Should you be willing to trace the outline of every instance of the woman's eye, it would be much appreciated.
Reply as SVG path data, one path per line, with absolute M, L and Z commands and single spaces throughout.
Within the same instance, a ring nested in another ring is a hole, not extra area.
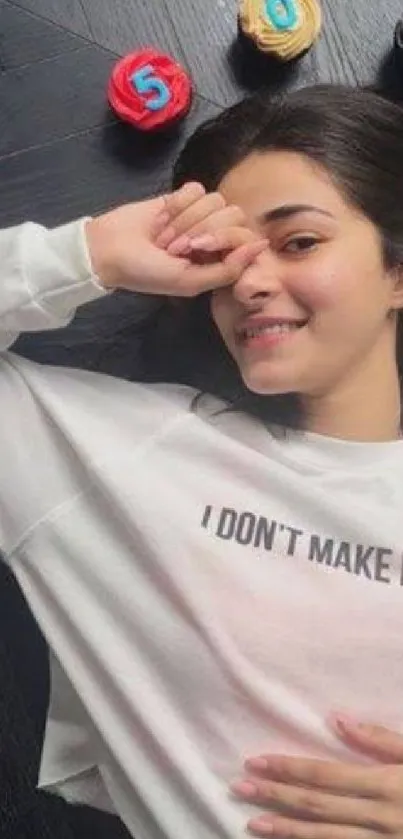
M 318 239 L 312 236 L 306 236 L 302 236 L 294 237 L 285 244 L 282 249 L 286 253 L 297 254 L 306 252 L 311 250 L 319 243 Z

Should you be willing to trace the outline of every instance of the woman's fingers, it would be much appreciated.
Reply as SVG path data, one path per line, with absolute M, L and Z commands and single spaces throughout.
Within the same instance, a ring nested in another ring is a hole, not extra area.
M 175 230 L 176 237 L 180 237 L 183 234 L 191 235 L 196 232 L 204 232 L 212 228 L 214 221 L 225 208 L 225 199 L 217 192 L 213 192 L 205 196 L 195 203 L 175 219 L 172 225 Z
M 166 247 L 173 239 L 177 238 L 177 229 L 176 222 L 180 217 L 206 197 L 206 192 L 203 186 L 196 182 L 191 182 L 186 184 L 180 189 L 172 193 L 163 196 L 163 205 L 162 209 L 157 216 L 153 228 L 155 239 L 155 243 L 160 247 Z
M 376 765 L 368 767 L 355 763 L 282 755 L 265 755 L 258 759 L 267 765 L 258 769 L 255 758 L 249 758 L 244 765 L 248 770 L 261 777 L 263 781 L 285 783 L 295 786 L 326 790 L 330 792 L 376 798 L 383 796 L 384 777 L 385 773 L 383 766 Z
M 163 228 L 159 227 L 155 244 L 169 256 L 177 260 L 176 274 L 179 285 L 175 293 L 186 297 L 195 295 L 235 283 L 244 271 L 267 246 L 267 241 L 258 238 L 256 234 L 245 226 L 246 222 L 243 211 L 237 206 L 226 206 L 224 198 L 217 192 L 207 194 L 199 183 L 189 183 L 172 195 L 164 196 L 164 210 L 159 215 L 159 223 L 164 222 Z
M 213 225 L 211 220 L 225 208 L 225 200 L 218 192 L 206 195 L 193 203 L 175 218 L 171 220 L 169 225 L 158 237 L 156 243 L 158 246 L 166 248 L 173 243 L 177 243 L 184 235 L 189 235 L 196 231 L 203 232 L 212 228 Z
M 348 744 L 353 746 L 361 751 L 377 758 L 388 764 L 392 764 L 403 763 L 403 734 L 399 731 L 395 731 L 379 725 L 372 725 L 368 723 L 363 723 L 358 720 L 353 719 L 343 714 L 333 714 L 330 719 L 339 734 Z
M 187 184 L 182 189 L 170 196 L 164 196 L 164 211 L 159 214 L 157 227 L 155 229 L 156 245 L 166 249 L 170 248 L 170 252 L 174 255 L 179 255 L 185 251 L 188 243 L 187 237 L 208 233 L 225 226 L 240 226 L 246 223 L 243 211 L 238 206 L 227 206 L 223 197 L 218 191 L 206 194 L 203 186 L 197 184 Z
M 253 239 L 255 241 L 242 244 L 233 250 L 224 258 L 205 265 L 193 263 L 189 260 L 181 273 L 177 292 L 178 296 L 190 297 L 222 287 L 236 283 L 247 268 L 267 246 L 267 241 Z
M 199 237 L 202 241 L 200 247 L 207 250 L 210 242 L 212 250 L 214 247 L 213 238 L 218 231 L 237 227 L 238 229 L 245 224 L 245 218 L 242 210 L 236 206 L 231 206 L 225 207 L 217 211 L 209 212 L 208 208 L 204 202 L 197 202 L 201 205 L 205 205 L 199 208 L 200 214 L 200 220 L 185 232 L 175 238 L 166 249 L 172 255 L 184 255 L 197 248 Z
M 361 827 L 329 824 L 312 821 L 291 819 L 283 816 L 270 814 L 265 817 L 251 819 L 248 824 L 248 832 L 255 836 L 264 837 L 274 836 L 279 839 L 380 839 L 379 831 Z
M 245 227 L 233 226 L 235 227 L 226 227 L 209 234 L 204 234 L 200 236 L 190 237 L 189 251 L 190 255 L 196 252 L 203 251 L 209 254 L 220 254 L 229 255 L 231 252 L 244 245 L 250 245 L 259 242 L 268 246 L 267 240 L 260 238 L 253 232 Z
M 206 195 L 206 191 L 202 184 L 195 182 L 188 182 L 179 189 L 174 192 L 164 196 L 164 211 L 168 214 L 171 221 L 173 221 L 195 203 Z
M 240 798 L 262 807 L 279 807 L 289 815 L 293 815 L 298 818 L 317 820 L 324 823 L 355 825 L 373 828 L 388 833 L 392 833 L 402 825 L 402 817 L 400 808 L 394 804 L 387 804 L 372 799 L 333 794 L 313 789 L 274 782 L 258 782 L 236 783 L 232 785 L 233 792 Z

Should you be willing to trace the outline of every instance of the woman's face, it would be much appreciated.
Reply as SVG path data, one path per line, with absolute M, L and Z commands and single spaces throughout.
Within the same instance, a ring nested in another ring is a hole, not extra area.
M 379 235 L 374 225 L 363 215 L 347 204 L 325 171 L 304 156 L 288 152 L 267 152 L 252 154 L 226 175 L 219 188 L 228 203 L 238 205 L 244 210 L 249 227 L 270 240 L 268 247 L 235 285 L 215 291 L 212 298 L 213 318 L 249 389 L 257 393 L 268 394 L 294 392 L 308 396 L 322 396 L 369 366 L 381 370 L 384 357 L 394 353 L 395 325 L 389 311 L 397 306 L 395 298 L 396 272 L 387 272 L 383 264 Z

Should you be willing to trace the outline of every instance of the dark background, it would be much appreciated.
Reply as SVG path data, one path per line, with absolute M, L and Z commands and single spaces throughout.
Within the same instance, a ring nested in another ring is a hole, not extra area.
M 236 41 L 237 0 L 0 0 L 0 227 L 31 220 L 52 226 L 82 215 L 93 214 L 123 201 L 142 198 L 167 187 L 171 164 L 186 137 L 202 122 L 256 87 L 289 88 L 322 81 L 379 84 L 394 98 L 403 98 L 403 73 L 391 52 L 395 25 L 403 10 L 400 0 L 322 0 L 324 19 L 323 35 L 313 49 L 296 65 L 279 70 L 264 62 L 246 60 Z M 48 693 L 46 646 L 10 575 L 0 566 L 0 839 L 84 839 L 94 837 L 117 839 L 126 835 L 117 820 L 84 808 L 74 808 L 35 790 Z M 197 90 L 191 114 L 174 137 L 143 138 L 116 120 L 106 106 L 105 89 L 112 66 L 119 56 L 150 43 L 174 55 L 191 73 Z M 121 293 L 82 310 L 73 325 L 62 334 L 23 338 L 16 349 L 36 359 L 57 364 L 81 365 L 122 375 L 143 376 L 139 351 L 148 320 L 158 303 Z M 119 335 L 130 329 L 130 357 L 119 348 Z

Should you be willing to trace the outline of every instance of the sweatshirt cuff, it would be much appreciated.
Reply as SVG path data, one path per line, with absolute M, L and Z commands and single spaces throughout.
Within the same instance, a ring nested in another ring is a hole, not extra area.
M 19 250 L 23 270 L 26 259 L 25 279 L 28 285 L 31 298 L 42 308 L 57 317 L 59 321 L 69 322 L 77 308 L 82 305 L 110 294 L 110 290 L 104 288 L 93 270 L 86 238 L 85 227 L 91 217 L 85 217 L 79 220 L 58 227 L 51 230 L 29 223 L 24 226 L 24 246 Z

